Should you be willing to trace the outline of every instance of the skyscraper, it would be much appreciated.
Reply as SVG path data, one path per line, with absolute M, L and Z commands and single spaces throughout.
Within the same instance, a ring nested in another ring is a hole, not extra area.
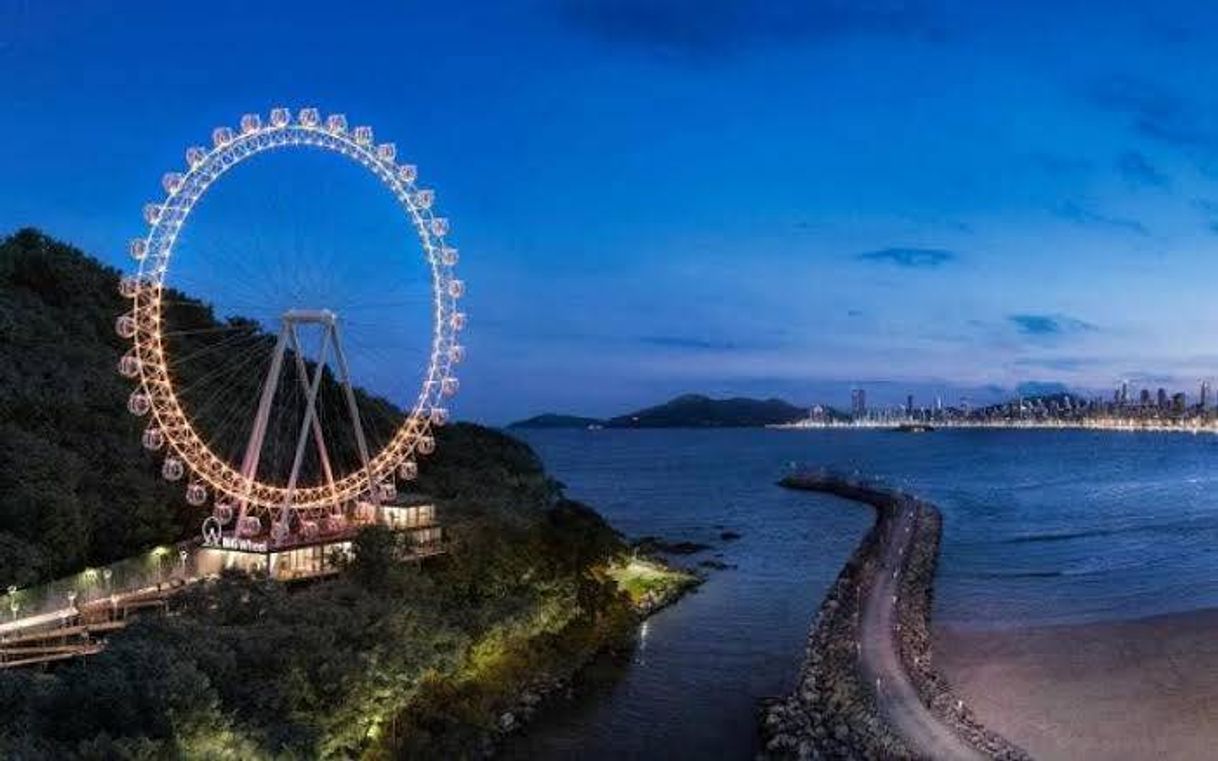
M 860 388 L 852 389 L 852 415 L 854 419 L 859 420 L 863 419 L 866 414 L 866 401 L 865 390 Z
M 1161 386 L 1157 391 L 1157 406 L 1161 409 L 1165 409 L 1169 406 L 1167 391 Z
M 913 402 L 914 398 L 912 394 L 908 394 L 906 402 L 906 415 L 908 418 L 912 418 L 914 409 Z
M 1207 381 L 1202 381 L 1200 388 L 1199 402 L 1198 407 L 1203 410 L 1208 409 L 1210 398 L 1210 383 Z

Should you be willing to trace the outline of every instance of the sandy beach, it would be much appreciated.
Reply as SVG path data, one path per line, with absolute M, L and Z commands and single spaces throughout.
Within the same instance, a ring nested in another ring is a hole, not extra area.
M 941 670 L 987 726 L 1015 742 L 1038 759 L 1213 759 L 1218 735 L 1218 609 L 1121 622 L 1009 630 L 969 631 L 943 626 L 936 631 L 936 657 Z

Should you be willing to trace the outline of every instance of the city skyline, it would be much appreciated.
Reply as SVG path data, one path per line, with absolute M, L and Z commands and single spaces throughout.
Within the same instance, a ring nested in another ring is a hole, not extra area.
M 1067 387 L 1063 384 L 1028 384 L 1002 395 L 1003 389 L 993 388 L 980 395 L 933 393 L 923 396 L 896 388 L 890 381 L 875 385 L 888 387 L 888 392 L 878 398 L 871 394 L 868 384 L 855 384 L 849 390 L 849 400 L 812 399 L 812 406 L 835 409 L 857 417 L 867 412 L 880 410 L 905 412 L 953 409 L 974 409 L 1003 406 L 1022 401 L 1066 396 L 1079 403 L 1100 403 L 1120 408 L 1152 407 L 1167 408 L 1174 406 L 1179 398 L 1188 408 L 1213 409 L 1218 399 L 1214 397 L 1212 380 L 1198 379 L 1192 387 L 1137 385 L 1122 381 L 1107 389 L 1087 389 Z
M 851 387 L 865 383 L 872 398 L 1000 397 L 1030 383 L 1100 390 L 1122 377 L 1140 385 L 1189 386 L 1218 374 L 1218 313 L 1206 284 L 1218 275 L 1218 122 L 1208 84 L 1218 65 L 1208 55 L 1216 11 L 1199 4 L 1116 5 L 1099 14 L 1083 3 L 994 8 L 944 2 L 881 4 L 779 2 L 753 9 L 737 2 L 553 2 L 518 6 L 382 6 L 358 34 L 333 36 L 330 6 L 295 3 L 291 35 L 274 9 L 234 7 L 243 21 L 220 41 L 185 8 L 146 3 L 120 21 L 101 3 L 16 3 L 0 9 L 3 90 L 18 118 L 0 125 L 0 156 L 8 181 L 0 192 L 0 225 L 7 233 L 30 224 L 119 266 L 144 202 L 157 197 L 160 168 L 181 164 L 181 145 L 208 139 L 207 125 L 281 105 L 341 111 L 395 135 L 439 189 L 469 276 L 470 350 L 458 416 L 499 422 L 546 410 L 608 414 L 690 391 L 848 401 Z M 371 213 L 362 198 L 338 210 L 358 223 Z M 269 242 L 309 232 L 266 227 Z

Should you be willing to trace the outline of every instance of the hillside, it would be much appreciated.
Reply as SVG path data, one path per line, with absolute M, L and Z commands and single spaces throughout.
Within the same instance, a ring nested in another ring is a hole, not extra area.
M 191 508 L 184 499 L 184 483 L 166 483 L 159 475 L 163 454 L 146 452 L 139 441 L 147 421 L 126 413 L 126 402 L 135 384 L 118 374 L 116 364 L 130 345 L 114 333 L 115 318 L 131 307 L 118 291 L 120 273 L 68 245 L 28 228 L 0 241 L 0 586 L 20 586 L 123 558 L 155 545 L 174 541 L 195 533 L 208 508 Z M 217 318 L 208 304 L 171 289 L 166 293 L 165 334 L 187 410 L 199 410 L 196 421 L 214 449 L 235 461 L 242 450 L 264 373 L 258 363 L 269 364 L 275 339 L 242 317 Z M 298 429 L 304 408 L 294 398 L 296 378 L 285 372 L 272 411 L 269 441 L 289 440 Z M 390 403 L 356 389 L 364 425 L 371 441 L 384 441 L 403 416 Z M 259 473 L 286 474 L 291 453 L 288 447 L 268 447 Z M 324 416 L 343 403 L 337 382 L 327 371 L 318 398 Z M 331 443 L 331 458 L 341 469 L 356 461 L 353 437 L 336 437 Z M 318 463 L 309 451 L 302 470 L 303 481 L 316 476 Z M 250 408 L 242 414 L 240 399 Z
M 23 586 L 136 554 L 150 547 L 195 535 L 208 507 L 191 508 L 183 498 L 184 484 L 164 482 L 160 474 L 161 454 L 147 452 L 139 442 L 146 421 L 125 411 L 133 383 L 116 373 L 116 363 L 129 344 L 114 333 L 115 318 L 130 306 L 118 293 L 119 272 L 69 246 L 31 229 L 0 240 L 0 587 Z M 240 318 L 217 319 L 207 304 L 173 291 L 165 321 L 175 328 L 175 356 L 201 356 L 198 362 L 178 361 L 173 368 L 182 382 L 216 398 L 256 400 L 262 371 L 216 373 L 216 369 L 249 365 L 248 354 L 259 351 L 270 357 L 274 339 Z M 537 505 L 547 498 L 546 478 L 536 457 L 526 446 L 506 436 L 473 426 L 458 425 L 439 429 L 437 453 L 421 462 L 417 488 L 444 498 L 463 493 L 501 503 L 496 483 L 532 484 L 527 501 Z M 398 423 L 401 413 L 385 401 L 356 390 L 368 436 L 375 440 Z M 230 452 L 243 445 L 249 429 L 234 414 L 232 423 L 212 431 L 213 447 Z M 273 420 L 293 434 L 299 425 L 300 408 L 285 411 L 273 406 Z M 292 452 L 285 447 L 266 450 L 263 471 L 284 467 Z M 335 436 L 330 454 L 337 461 L 354 459 L 353 443 Z M 321 395 L 342 404 L 334 379 L 326 374 Z M 280 392 L 286 407 L 294 396 Z M 296 383 L 289 373 L 280 382 Z
M 517 707 L 521 692 L 561 684 L 599 650 L 628 646 L 636 618 L 629 598 L 606 573 L 626 556 L 623 540 L 593 510 L 566 499 L 529 446 L 500 432 L 460 422 L 438 430 L 437 453 L 421 461 L 417 488 L 435 497 L 453 552 L 424 566 L 394 563 L 397 540 L 382 528 L 367 529 L 355 541 L 355 559 L 339 578 L 294 590 L 233 574 L 192 589 L 171 617 L 149 616 L 110 638 L 103 653 L 44 672 L 0 670 L 0 702 L 9 718 L 0 729 L 0 758 L 234 758 L 481 757 L 499 735 L 498 716 Z M 182 486 L 160 479 L 160 459 L 139 446 L 142 421 L 125 412 L 130 385 L 114 371 L 124 344 L 113 334 L 114 318 L 126 307 L 117 294 L 118 273 L 68 246 L 27 229 L 0 242 L 0 585 L 21 585 L 146 550 L 149 546 L 196 533 L 201 515 L 182 500 Z M 174 302 L 187 311 L 171 318 L 218 325 L 207 306 L 176 293 Z M 389 423 L 397 411 L 361 394 L 361 400 Z M 217 343 L 209 361 L 217 365 L 231 360 Z
M 606 427 L 624 428 L 707 427 L 753 427 L 796 421 L 807 417 L 807 410 L 778 399 L 759 400 L 740 397 L 724 399 L 713 399 L 703 395 L 687 394 L 662 404 L 610 419 Z
M 550 413 L 546 413 L 511 423 L 507 427 L 511 429 L 547 429 L 564 428 L 584 429 L 597 426 L 603 426 L 605 421 L 596 418 Z
M 119 273 L 76 250 L 28 229 L 0 241 L 0 586 L 18 585 L 124 557 L 146 547 L 178 538 L 198 525 L 179 488 L 158 478 L 158 461 L 139 445 L 143 423 L 124 411 L 131 385 L 116 372 L 116 363 L 125 347 L 113 328 L 115 317 L 128 307 L 118 292 Z

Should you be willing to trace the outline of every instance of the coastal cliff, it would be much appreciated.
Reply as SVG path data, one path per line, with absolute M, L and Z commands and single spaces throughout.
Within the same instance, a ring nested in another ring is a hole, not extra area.
M 780 484 L 788 488 L 822 492 L 871 505 L 876 509 L 876 520 L 831 587 L 814 621 L 797 687 L 791 695 L 763 705 L 761 723 L 764 756 L 772 758 L 914 758 L 937 757 L 1027 759 L 1027 754 L 979 723 L 934 667 L 930 630 L 934 578 L 943 519 L 934 505 L 860 481 L 821 473 L 789 475 Z M 876 627 L 870 623 L 881 606 L 890 608 L 896 622 L 889 629 L 887 619 L 878 634 L 897 655 L 886 672 L 882 660 L 873 655 Z M 882 588 L 892 567 L 893 586 Z

